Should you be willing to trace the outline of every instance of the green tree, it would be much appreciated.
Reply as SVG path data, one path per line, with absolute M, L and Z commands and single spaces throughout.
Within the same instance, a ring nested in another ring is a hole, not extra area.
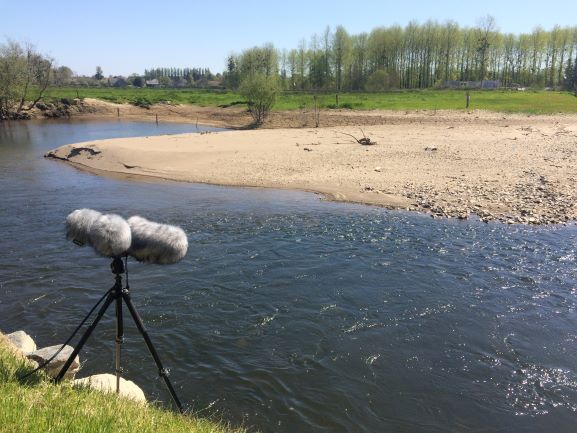
M 261 74 L 267 77 L 276 76 L 278 73 L 278 61 L 279 57 L 277 51 L 272 44 L 266 44 L 261 47 L 254 47 L 243 51 L 237 60 L 237 64 L 240 74 L 240 80 L 244 80 L 248 76 L 256 74 Z
M 342 26 L 338 26 L 333 37 L 333 53 L 336 84 L 336 90 L 339 91 L 343 88 L 343 71 L 349 66 L 351 49 L 351 39 L 349 35 Z
M 53 69 L 53 74 L 54 84 L 60 86 L 68 84 L 71 81 L 73 74 L 72 70 L 66 66 L 61 66 Z
M 132 82 L 132 84 L 133 86 L 141 88 L 144 87 L 145 83 L 145 81 L 143 77 L 137 75 L 135 76 L 130 77 Z
M 95 79 L 98 80 L 102 80 L 104 77 L 102 68 L 99 66 L 96 67 L 96 72 L 94 76 Z
M 18 42 L 9 41 L 5 44 L 0 46 L 0 119 L 20 117 L 22 111 L 30 110 L 41 100 L 52 78 L 52 64 L 53 60 L 38 53 L 32 45 L 21 46 Z
M 230 55 L 227 59 L 227 69 L 224 76 L 224 83 L 226 87 L 233 89 L 237 89 L 240 83 L 240 74 L 237 63 L 238 63 L 238 59 L 234 55 Z
M 278 89 L 278 79 L 274 76 L 268 76 L 262 73 L 256 73 L 247 76 L 242 80 L 239 89 L 239 93 L 246 99 L 252 117 L 254 121 L 255 126 L 260 126 L 264 122 L 275 102 Z

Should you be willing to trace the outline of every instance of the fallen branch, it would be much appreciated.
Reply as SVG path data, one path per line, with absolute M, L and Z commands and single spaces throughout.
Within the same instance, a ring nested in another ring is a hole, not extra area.
M 363 138 L 357 139 L 359 138 L 357 138 L 351 134 L 346 133 L 338 131 L 336 132 L 352 137 L 358 144 L 365 145 L 376 145 L 377 143 L 376 141 L 372 141 L 368 136 L 367 138 L 363 131 L 360 127 L 362 134 L 363 132 Z

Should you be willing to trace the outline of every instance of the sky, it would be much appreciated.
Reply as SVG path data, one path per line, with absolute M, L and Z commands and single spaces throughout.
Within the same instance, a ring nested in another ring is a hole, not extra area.
M 333 30 L 340 24 L 351 34 L 370 32 L 374 27 L 397 25 L 405 26 L 411 21 L 423 23 L 430 19 L 443 23 L 451 19 L 463 27 L 475 26 L 480 18 L 490 15 L 495 18 L 498 30 L 505 33 L 519 33 L 530 32 L 538 25 L 549 31 L 554 26 L 577 26 L 576 0 L 521 1 L 485 0 L 474 2 L 463 0 L 420 1 L 416 0 L 350 0 L 346 1 L 294 0 L 279 2 L 255 0 L 183 1 L 115 0 L 81 1 L 59 0 L 0 0 L 0 43 L 10 40 L 31 43 L 41 52 L 54 58 L 58 65 L 66 65 L 79 75 L 94 75 L 97 66 L 101 66 L 105 75 L 129 75 L 133 73 L 143 74 L 145 68 L 162 67 L 209 67 L 213 73 L 224 71 L 227 55 L 270 42 L 278 49 L 296 49 L 301 40 L 310 41 L 312 34 L 322 34 L 328 25 Z

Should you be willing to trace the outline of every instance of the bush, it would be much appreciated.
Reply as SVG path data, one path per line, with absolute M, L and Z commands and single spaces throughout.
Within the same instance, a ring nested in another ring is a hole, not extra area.
M 144 97 L 138 97 L 131 101 L 131 103 L 135 106 L 140 107 L 148 109 L 150 108 L 152 104 L 151 101 Z
M 380 92 L 390 90 L 396 87 L 398 82 L 398 77 L 396 73 L 390 72 L 380 69 L 373 73 L 368 77 L 367 82 L 365 86 L 365 90 L 371 92 Z
M 255 74 L 247 77 L 242 80 L 240 85 L 239 92 L 247 101 L 248 108 L 254 120 L 255 125 L 261 125 L 267 117 L 275 102 L 278 89 L 278 84 L 275 77 L 268 77 L 262 74 Z

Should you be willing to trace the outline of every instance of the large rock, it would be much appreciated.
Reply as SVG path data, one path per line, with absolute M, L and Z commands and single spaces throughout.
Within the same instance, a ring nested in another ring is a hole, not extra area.
M 35 341 L 25 332 L 21 330 L 6 335 L 6 337 L 21 351 L 25 354 L 36 351 L 37 347 Z
M 116 393 L 116 376 L 111 374 L 98 374 L 83 378 L 74 380 L 74 385 L 87 386 L 105 392 Z M 146 402 L 146 398 L 143 391 L 133 382 L 120 377 L 120 382 L 119 395 L 126 398 L 141 402 Z
M 48 375 L 55 378 L 58 374 L 65 363 L 73 352 L 73 348 L 67 344 L 63 349 L 44 369 Z M 46 347 L 27 354 L 25 355 L 30 359 L 37 362 L 41 365 L 49 359 L 60 349 L 61 345 L 56 345 L 54 346 Z M 77 373 L 80 367 L 79 357 L 77 355 L 64 375 L 64 379 L 74 379 L 75 374 Z

